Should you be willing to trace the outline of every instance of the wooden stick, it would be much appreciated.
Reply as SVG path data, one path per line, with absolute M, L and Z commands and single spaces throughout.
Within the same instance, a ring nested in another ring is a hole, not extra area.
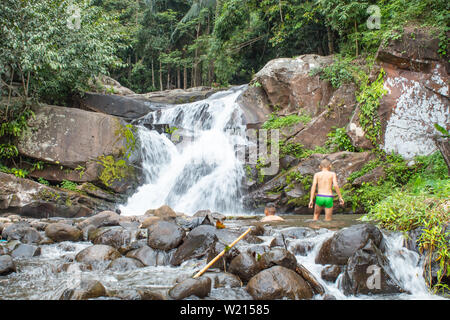
M 196 274 L 192 277 L 194 278 L 197 278 L 201 276 L 204 273 L 221 257 L 238 242 L 242 239 L 251 231 L 251 227 L 249 227 L 247 231 L 240 236 L 227 247 L 212 260 L 201 270 Z

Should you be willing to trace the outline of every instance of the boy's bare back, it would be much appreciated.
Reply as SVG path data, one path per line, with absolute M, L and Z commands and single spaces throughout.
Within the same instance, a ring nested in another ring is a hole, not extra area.
M 337 185 L 337 179 L 336 174 L 335 172 L 327 171 L 320 171 L 322 172 L 318 172 L 313 176 L 316 181 L 318 194 L 328 195 L 332 195 L 332 187 Z

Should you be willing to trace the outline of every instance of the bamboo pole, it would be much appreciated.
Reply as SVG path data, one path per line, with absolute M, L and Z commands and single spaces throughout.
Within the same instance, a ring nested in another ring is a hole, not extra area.
M 196 274 L 192 277 L 194 278 L 197 278 L 201 276 L 204 273 L 220 258 L 230 249 L 237 243 L 241 240 L 251 231 L 251 227 L 250 226 L 246 232 L 245 232 L 235 240 L 227 247 L 212 260 L 201 270 Z

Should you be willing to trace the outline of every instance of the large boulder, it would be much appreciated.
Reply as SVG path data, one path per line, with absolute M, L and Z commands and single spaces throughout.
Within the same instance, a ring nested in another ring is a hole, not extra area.
M 106 290 L 102 283 L 96 280 L 82 280 L 77 288 L 71 289 L 66 289 L 61 296 L 59 300 L 84 300 L 106 296 L 107 294 Z
M 288 299 L 294 300 L 307 299 L 311 299 L 314 295 L 312 290 L 306 281 L 298 274 L 293 270 L 280 266 L 274 266 L 260 272 L 252 278 L 251 278 L 246 287 L 247 292 L 256 300 L 261 300 Z
M 19 244 L 11 253 L 11 257 L 14 258 L 30 258 L 38 256 L 41 254 L 41 248 L 37 246 L 28 244 Z
M 96 266 L 116 259 L 121 257 L 121 254 L 113 247 L 107 245 L 103 245 L 99 244 L 101 245 L 96 245 L 90 246 L 86 248 L 81 251 L 74 257 L 77 262 L 88 264 L 86 265 Z
M 150 112 L 155 110 L 151 103 L 131 98 L 126 96 L 122 96 L 114 94 L 109 95 L 100 93 L 85 93 L 85 95 L 81 101 L 81 105 L 86 108 L 93 111 L 124 118 L 133 119 L 141 118 Z
M 206 99 L 215 93 L 224 90 L 220 88 L 200 87 L 194 87 L 185 90 L 181 89 L 177 89 L 160 91 L 141 94 L 127 95 L 127 97 L 138 100 L 158 105 L 159 104 L 183 104 L 190 103 Z
M 144 267 L 144 264 L 138 260 L 133 258 L 125 257 L 121 257 L 119 258 L 114 260 L 109 264 L 107 268 L 108 270 L 119 271 L 121 272 L 133 270 L 139 268 Z
M 202 233 L 196 234 L 191 234 L 192 232 L 187 236 L 183 242 L 176 250 L 172 256 L 170 263 L 175 266 L 179 265 L 183 262 L 192 259 L 200 258 L 204 256 L 208 253 L 210 248 L 218 239 L 215 234 Z
M 97 229 L 89 234 L 89 239 L 95 244 L 102 244 L 111 246 L 117 249 L 123 249 L 130 245 L 133 239 L 133 236 L 131 231 L 119 226 L 115 227 L 104 227 Z
M 333 94 L 327 104 L 325 110 L 321 112 L 318 116 L 314 118 L 303 128 L 299 128 L 298 133 L 288 140 L 290 142 L 302 144 L 305 148 L 312 149 L 318 146 L 323 146 L 328 139 L 329 139 L 328 134 L 332 131 L 334 127 L 338 128 L 347 126 L 348 123 L 354 112 L 356 105 L 356 86 L 353 84 L 343 84 Z
M 85 219 L 78 224 L 79 229 L 83 229 L 90 225 L 92 225 L 97 228 L 101 227 L 110 226 L 118 226 L 120 223 L 120 215 L 115 212 L 111 211 L 104 211 Z
M 333 60 L 333 56 L 321 56 L 312 54 L 308 54 L 293 58 L 282 58 L 271 60 L 255 75 L 254 82 L 260 83 L 266 94 L 271 105 L 280 107 L 285 114 L 296 112 L 300 109 L 305 110 L 308 114 L 316 116 L 320 113 L 320 106 L 326 106 L 332 94 L 333 89 L 330 83 L 320 80 L 319 75 L 310 75 L 311 70 L 331 64 Z
M 30 244 L 35 243 L 39 243 L 42 237 L 37 230 L 31 227 L 29 223 L 25 222 L 21 222 L 12 224 L 3 229 L 1 236 L 5 239 L 10 240 L 18 240 L 24 243 Z
M 384 237 L 380 230 L 372 224 L 359 224 L 339 230 L 329 239 L 323 243 L 315 260 L 316 264 L 328 265 L 326 264 L 339 265 L 345 265 L 350 257 L 358 250 L 359 250 L 367 245 L 369 241 L 370 241 L 384 252 L 385 246 Z
M 400 293 L 405 292 L 394 276 L 387 259 L 381 251 L 370 239 L 366 246 L 356 251 L 348 260 L 342 280 L 339 284 L 339 288 L 347 295 L 372 294 L 379 294 Z
M 0 276 L 4 276 L 16 271 L 16 267 L 14 262 L 12 258 L 8 255 L 0 255 Z
M 267 269 L 273 266 L 277 265 L 282 266 L 289 269 L 294 270 L 297 268 L 297 259 L 292 253 L 287 250 L 283 248 L 274 248 L 267 252 L 262 254 L 260 258 L 259 263 L 261 269 Z
M 185 236 L 185 231 L 174 223 L 169 222 L 165 221 L 159 221 L 152 225 L 148 229 L 148 245 L 153 248 L 156 249 L 168 251 L 179 246 Z
M 119 118 L 109 115 L 79 109 L 45 105 L 35 110 L 35 117 L 29 120 L 27 131 L 18 139 L 17 146 L 20 154 L 38 160 L 51 164 L 42 170 L 33 171 L 33 177 L 40 177 L 53 181 L 60 181 L 67 180 L 79 182 L 84 182 L 88 181 L 102 183 L 100 176 L 105 168 L 101 163 L 101 157 L 111 157 L 118 160 L 128 148 L 125 133 L 125 122 Z M 129 165 L 122 172 L 130 188 L 135 187 L 137 180 L 133 167 Z M 124 193 L 128 190 L 119 184 L 115 185 L 108 182 L 108 187 L 119 193 Z M 66 170 L 57 170 L 62 167 Z
M 261 267 L 254 257 L 248 253 L 245 252 L 241 253 L 231 261 L 228 271 L 238 276 L 243 282 L 247 282 L 261 270 Z
M 189 278 L 177 284 L 169 290 L 169 296 L 173 299 L 177 300 L 181 300 L 188 297 L 193 295 L 202 298 L 208 296 L 211 290 L 211 278 L 203 276 L 195 279 L 193 278 Z
M 112 203 L 90 197 L 77 192 L 67 191 L 63 191 L 59 189 L 46 186 L 32 180 L 19 178 L 11 174 L 7 174 L 0 172 L 0 210 L 7 210 L 24 216 L 28 216 L 36 218 L 61 217 L 67 217 L 67 218 L 88 216 L 92 215 L 95 210 L 105 210 L 114 207 Z
M 378 142 L 386 152 L 396 152 L 405 158 L 410 159 L 417 155 L 428 155 L 437 149 L 433 137 L 438 133 L 433 126 L 436 122 L 448 130 L 450 129 L 449 106 L 449 83 L 450 66 L 447 58 L 441 58 L 438 53 L 439 45 L 439 40 L 429 29 L 410 27 L 406 27 L 400 37 L 389 41 L 380 45 L 376 57 L 378 69 L 382 68 L 385 72 L 384 81 L 384 88 L 388 92 L 381 98 L 378 113 L 381 125 L 381 135 Z M 359 108 L 346 130 L 355 145 L 362 147 L 373 147 L 364 137 L 365 133 L 359 122 Z
M 140 248 L 126 253 L 126 257 L 135 259 L 139 261 L 146 266 L 164 266 L 169 265 L 170 258 L 170 254 L 164 251 L 151 248 L 148 246 L 144 246 Z
M 45 230 L 46 236 L 55 242 L 70 241 L 80 241 L 82 238 L 82 231 L 76 227 L 63 223 L 52 223 L 47 226 Z
M 268 116 L 273 112 L 269 106 L 269 101 L 265 92 L 262 87 L 258 87 L 253 84 L 246 88 L 237 99 L 237 103 L 238 103 L 243 114 L 244 122 L 248 129 L 258 129 L 264 122 L 268 120 Z
M 125 138 L 117 134 L 123 125 L 118 118 L 100 113 L 90 112 L 78 109 L 53 106 L 41 106 L 35 113 L 35 117 L 29 120 L 29 128 L 18 142 L 18 149 L 21 154 L 32 158 L 75 169 L 80 165 L 85 166 L 89 163 L 95 163 L 95 159 L 103 155 L 110 155 L 119 156 L 126 146 Z

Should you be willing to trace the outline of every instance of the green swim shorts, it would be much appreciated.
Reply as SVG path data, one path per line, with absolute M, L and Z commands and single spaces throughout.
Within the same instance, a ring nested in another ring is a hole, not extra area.
M 333 196 L 331 195 L 319 195 L 319 193 L 316 197 L 316 205 L 320 207 L 331 208 L 333 207 Z

